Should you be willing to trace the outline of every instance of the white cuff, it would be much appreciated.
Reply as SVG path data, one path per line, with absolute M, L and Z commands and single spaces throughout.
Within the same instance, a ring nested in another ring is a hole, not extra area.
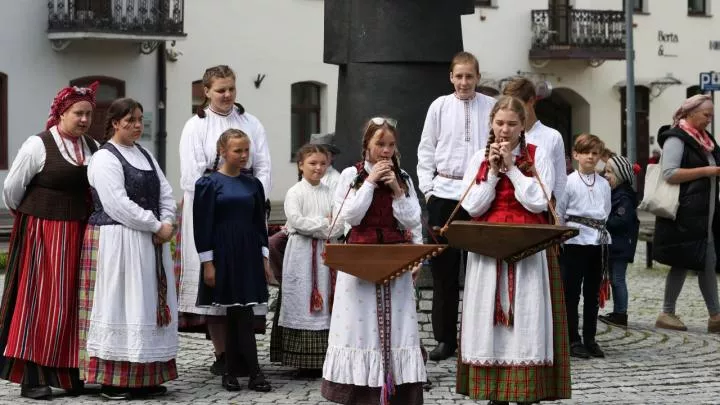
M 378 187 L 375 183 L 366 179 L 361 187 L 369 187 L 373 189 L 373 190 Z
M 526 177 L 520 170 L 517 166 L 514 165 L 505 173 L 508 177 L 513 183 L 518 180 L 522 179 Z
M 263 246 L 262 249 L 262 254 L 264 258 L 269 258 L 269 251 L 268 247 Z
M 212 249 L 211 251 L 199 252 L 199 258 L 201 263 L 213 261 L 214 257 Z

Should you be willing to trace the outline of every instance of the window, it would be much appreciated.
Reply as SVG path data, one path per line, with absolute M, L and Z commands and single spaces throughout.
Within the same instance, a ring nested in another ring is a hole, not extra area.
M 0 72 L 0 170 L 8 170 L 8 93 L 8 86 L 7 75 Z
M 707 0 L 688 0 L 688 15 L 707 15 Z
M 312 82 L 298 82 L 291 85 L 291 161 L 294 159 L 295 151 L 310 140 L 310 135 L 316 133 L 320 133 L 321 99 L 321 95 L 322 85 Z
M 191 109 L 191 114 L 196 114 L 198 109 L 204 104 L 205 100 L 205 92 L 204 87 L 201 80 L 197 80 L 192 82 L 191 89 L 192 98 L 191 105 L 192 111 Z
M 647 0 L 632 0 L 633 8 L 633 12 L 636 13 L 648 13 L 647 6 Z M 625 6 L 627 0 L 623 0 L 623 11 L 624 9 L 624 4 Z
M 102 76 L 88 76 L 75 79 L 70 82 L 71 86 L 85 87 L 97 80 L 100 84 L 96 93 L 96 107 L 94 111 L 91 126 L 88 132 L 89 135 L 102 144 L 107 140 L 107 136 L 105 132 L 105 123 L 107 111 L 110 105 L 114 100 L 125 96 L 125 82 L 114 78 Z
M 475 5 L 481 7 L 491 7 L 495 6 L 494 1 L 495 0 L 475 0 Z
M 75 0 L 74 9 L 75 7 L 75 18 L 82 20 L 107 19 L 111 18 L 111 6 L 109 0 Z

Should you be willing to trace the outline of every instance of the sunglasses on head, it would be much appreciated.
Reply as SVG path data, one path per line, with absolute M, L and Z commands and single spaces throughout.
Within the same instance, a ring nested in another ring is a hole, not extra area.
M 386 123 L 391 127 L 393 128 L 397 128 L 397 120 L 391 118 L 381 117 L 373 117 L 375 118 L 371 118 L 371 122 L 376 125 L 380 126 Z

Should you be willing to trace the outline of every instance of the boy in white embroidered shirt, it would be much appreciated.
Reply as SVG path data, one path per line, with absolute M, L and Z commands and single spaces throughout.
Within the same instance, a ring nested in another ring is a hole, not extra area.
M 611 241 L 605 225 L 611 209 L 611 189 L 607 180 L 595 172 L 595 167 L 605 147 L 603 142 L 596 135 L 582 134 L 577 137 L 573 147 L 573 158 L 578 164 L 578 170 L 569 175 L 565 192 L 558 205 L 557 211 L 561 221 L 570 226 L 578 227 L 580 232 L 577 236 L 565 242 L 563 256 L 564 265 L 562 275 L 565 292 L 571 356 L 581 358 L 604 357 L 604 353 L 595 341 L 599 306 L 604 300 L 601 294 L 601 285 L 606 274 L 607 246 Z M 583 320 L 583 336 L 581 340 L 578 329 L 578 307 L 581 291 L 584 299 Z

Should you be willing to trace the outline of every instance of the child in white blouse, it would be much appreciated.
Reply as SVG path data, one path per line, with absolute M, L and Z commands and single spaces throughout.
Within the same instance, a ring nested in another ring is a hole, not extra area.
M 561 222 L 579 229 L 579 235 L 565 242 L 563 254 L 563 268 L 562 275 L 565 292 L 571 356 L 581 358 L 604 357 L 604 353 L 595 340 L 601 286 L 607 263 L 607 246 L 611 241 L 605 225 L 611 209 L 611 189 L 607 180 L 595 172 L 595 168 L 605 145 L 596 135 L 582 134 L 577 137 L 573 147 L 573 158 L 578 164 L 578 170 L 569 175 L 566 188 L 557 209 Z M 578 307 L 581 291 L 584 299 L 583 320 L 583 336 L 581 340 L 578 328 Z
M 284 269 L 279 320 L 279 326 L 276 330 L 279 335 L 279 352 L 273 357 L 287 366 L 299 368 L 303 377 L 320 377 L 327 349 L 333 286 L 333 276 L 330 269 L 324 265 L 322 257 L 325 242 L 328 238 L 341 236 L 343 229 L 343 224 L 332 225 L 333 194 L 329 187 L 321 181 L 330 165 L 330 159 L 324 146 L 309 144 L 299 148 L 296 159 L 302 179 L 289 189 L 285 197 L 284 208 L 287 220 L 286 226 L 289 237 L 283 263 Z

